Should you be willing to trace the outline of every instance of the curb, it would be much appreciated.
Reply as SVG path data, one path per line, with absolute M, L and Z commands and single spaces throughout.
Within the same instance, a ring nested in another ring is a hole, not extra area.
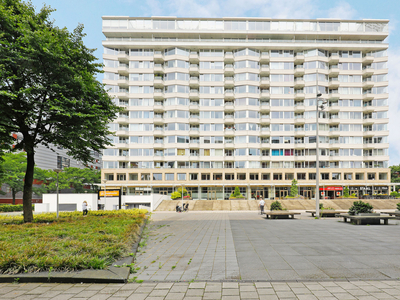
M 8 283 L 12 282 L 25 283 L 126 283 L 130 274 L 130 267 L 113 267 L 116 265 L 130 264 L 134 262 L 136 254 L 137 249 L 141 240 L 143 231 L 149 219 L 145 219 L 139 230 L 139 237 L 132 247 L 132 251 L 135 255 L 122 258 L 119 260 L 112 263 L 107 269 L 99 270 L 90 269 L 70 272 L 42 272 L 23 274 L 25 273 L 9 275 L 0 274 L 0 283 Z

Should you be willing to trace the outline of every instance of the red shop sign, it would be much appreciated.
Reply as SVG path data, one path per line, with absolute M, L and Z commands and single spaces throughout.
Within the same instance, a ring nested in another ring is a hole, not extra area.
M 326 187 L 321 188 L 318 190 L 323 191 L 341 191 L 344 189 L 341 187 L 328 186 Z

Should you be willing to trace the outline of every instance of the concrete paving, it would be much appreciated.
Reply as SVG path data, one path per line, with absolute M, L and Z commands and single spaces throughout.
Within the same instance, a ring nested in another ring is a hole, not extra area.
M 225 212 L 153 213 L 147 245 L 141 248 L 137 256 L 138 273 L 130 275 L 132 279 L 143 283 L 108 284 L 8 283 L 0 283 L 0 299 L 74 299 L 185 300 L 297 299 L 400 299 L 400 221 L 390 221 L 389 225 L 357 226 L 344 223 L 334 218 L 316 220 L 303 212 L 296 220 L 267 220 L 254 212 Z

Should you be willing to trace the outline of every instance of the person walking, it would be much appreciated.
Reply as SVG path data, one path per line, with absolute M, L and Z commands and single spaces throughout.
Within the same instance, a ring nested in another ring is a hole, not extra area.
M 83 201 L 82 206 L 83 216 L 87 215 L 88 211 L 88 206 L 86 201 Z
M 264 214 L 264 210 L 265 202 L 262 197 L 260 197 L 259 208 L 260 206 L 261 215 Z

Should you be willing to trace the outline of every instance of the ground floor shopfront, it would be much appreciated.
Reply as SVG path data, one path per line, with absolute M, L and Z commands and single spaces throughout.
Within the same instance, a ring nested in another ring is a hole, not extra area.
M 122 188 L 122 195 L 145 195 L 158 194 L 170 196 L 172 193 L 182 187 L 187 190 L 190 199 L 197 200 L 229 200 L 231 195 L 234 191 L 236 186 L 239 187 L 240 192 L 245 200 L 255 200 L 261 197 L 265 199 L 282 199 L 290 195 L 291 185 L 200 185 L 157 185 L 153 186 L 149 185 L 145 186 L 115 185 L 108 184 L 107 186 L 102 185 L 101 189 Z M 389 195 L 392 190 L 392 186 L 390 185 L 361 185 L 357 186 L 341 185 L 320 185 L 320 199 L 335 199 L 343 196 L 344 189 L 348 186 L 350 195 L 354 194 L 356 197 L 361 198 L 364 196 L 383 195 Z M 315 186 L 304 186 L 298 185 L 298 192 L 299 198 L 308 199 L 315 199 L 316 191 Z

